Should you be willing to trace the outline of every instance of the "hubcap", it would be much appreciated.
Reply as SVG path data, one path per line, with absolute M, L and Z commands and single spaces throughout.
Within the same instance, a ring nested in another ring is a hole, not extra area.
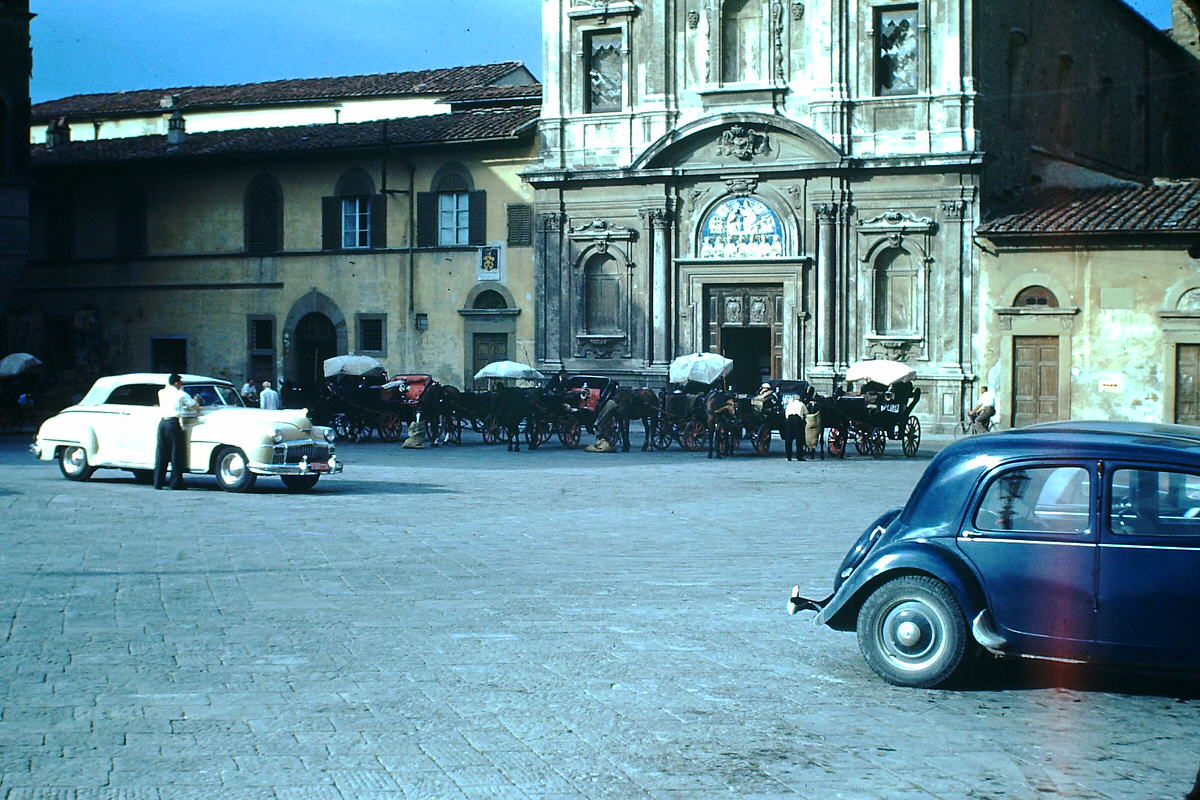
M 939 656 L 944 645 L 944 622 L 936 610 L 919 600 L 910 599 L 899 602 L 886 611 L 881 620 L 878 635 L 883 652 L 897 667 L 907 670 L 918 670 L 926 667 Z
M 84 467 L 86 462 L 84 452 L 81 448 L 76 447 L 67 450 L 67 465 L 71 472 L 80 472 Z
M 240 480 L 245 470 L 245 462 L 241 455 L 236 453 L 231 453 L 222 460 L 221 469 L 221 476 L 224 481 L 228 483 L 233 483 Z

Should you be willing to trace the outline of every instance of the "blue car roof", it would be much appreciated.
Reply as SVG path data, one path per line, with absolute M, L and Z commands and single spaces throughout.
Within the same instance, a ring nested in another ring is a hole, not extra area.
M 998 433 L 981 435 L 958 441 L 942 451 L 949 457 L 971 457 L 975 455 L 987 455 L 1005 459 L 1022 455 L 1041 456 L 1051 452 L 1067 456 L 1085 455 L 1089 457 L 1129 457 L 1135 455 L 1147 457 L 1200 458 L 1200 428 L 1183 425 L 1120 421 L 1083 420 L 1045 423 Z

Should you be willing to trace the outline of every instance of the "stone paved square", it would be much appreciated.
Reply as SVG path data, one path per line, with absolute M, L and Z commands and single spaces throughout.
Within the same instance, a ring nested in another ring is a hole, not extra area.
M 848 543 L 883 509 L 903 502 L 937 444 L 927 444 L 919 457 L 788 463 L 779 452 L 713 461 L 685 452 L 592 455 L 556 445 L 514 455 L 471 439 L 462 447 L 408 452 L 379 442 L 340 447 L 348 469 L 307 495 L 292 495 L 268 478 L 247 496 L 222 493 L 210 477 L 193 477 L 187 492 L 155 492 L 124 473 L 102 470 L 88 483 L 70 483 L 23 452 L 24 438 L 0 439 L 0 628 L 0 798 L 116 799 L 603 798 L 735 799 L 760 798 L 1180 798 L 1191 787 L 1200 755 L 1196 682 L 1022 665 L 988 668 L 953 690 L 920 691 L 890 687 L 867 670 L 853 637 L 784 613 L 789 587 L 823 594 Z

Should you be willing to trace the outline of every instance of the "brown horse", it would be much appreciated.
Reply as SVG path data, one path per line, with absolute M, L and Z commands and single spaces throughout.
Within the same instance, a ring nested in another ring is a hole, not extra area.
M 717 459 L 723 457 L 722 447 L 718 440 L 729 437 L 738 423 L 736 417 L 736 395 L 721 389 L 714 389 L 700 398 L 706 428 L 708 447 L 707 458 L 712 459 L 715 449 Z
M 615 426 L 616 438 L 620 441 L 622 452 L 630 452 L 630 437 L 629 433 L 630 421 L 635 418 L 641 419 L 644 427 L 645 435 L 642 450 L 647 451 L 653 449 L 655 423 L 660 411 L 660 402 L 658 397 L 649 387 L 632 390 L 619 387 L 613 391 L 596 419 L 595 428 L 598 432 L 603 432 L 611 417 Z

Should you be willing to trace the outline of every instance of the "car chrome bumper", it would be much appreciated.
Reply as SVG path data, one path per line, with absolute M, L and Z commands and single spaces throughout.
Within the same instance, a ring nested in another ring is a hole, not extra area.
M 822 600 L 813 600 L 799 596 L 799 586 L 794 586 L 788 604 L 788 613 L 793 615 L 800 611 L 804 611 L 809 610 L 818 612 L 822 611 L 832 598 L 832 595 Z
M 286 464 L 271 464 L 260 462 L 250 462 L 248 466 L 253 473 L 268 475 L 312 475 L 335 474 L 343 472 L 343 464 L 335 457 L 331 457 L 326 461 L 310 461 L 303 459 L 296 463 Z
M 40 445 L 36 442 L 30 444 L 28 448 L 31 453 L 36 457 L 40 459 L 42 456 L 42 450 Z

